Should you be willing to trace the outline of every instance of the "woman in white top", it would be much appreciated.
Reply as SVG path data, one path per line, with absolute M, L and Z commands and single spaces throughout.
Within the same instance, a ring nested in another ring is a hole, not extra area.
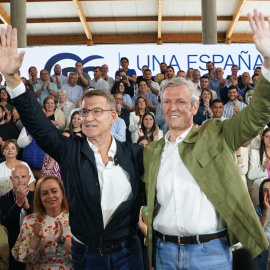
M 137 129 L 137 133 L 135 133 L 135 135 L 134 140 L 135 138 L 137 143 L 139 137 L 144 136 L 148 136 L 151 142 L 154 141 L 161 139 L 163 136 L 163 131 L 159 129 L 160 128 L 156 125 L 154 116 L 152 113 L 148 112 L 149 113 L 145 113 L 142 118 L 141 129 L 139 126 Z
M 140 127 L 141 123 L 141 119 L 143 115 L 147 112 L 148 112 L 148 109 L 146 105 L 146 100 L 142 97 L 141 96 L 137 98 L 135 102 L 135 111 L 130 113 L 129 121 L 130 120 L 129 130 L 131 133 L 131 138 L 133 143 L 137 143 L 137 138 L 138 140 L 137 133 L 137 128 Z
M 259 188 L 262 181 L 270 176 L 270 128 L 266 128 L 263 132 L 260 146 L 260 150 L 254 149 L 251 150 L 250 162 L 250 166 L 248 174 L 249 179 L 254 181 L 252 186 L 251 189 L 251 198 L 255 206 L 259 204 Z
M 29 173 L 31 176 L 29 183 L 29 190 L 34 191 L 35 189 L 35 179 L 27 163 L 23 162 L 24 161 L 17 160 L 16 156 L 17 156 L 19 149 L 19 147 L 16 141 L 17 140 L 6 140 L 2 145 L 1 149 L 5 157 L 6 161 L 1 163 L 0 166 L 0 196 L 5 194 L 10 191 L 13 187 L 13 185 L 10 179 L 11 173 L 12 168 L 18 164 L 22 164 L 28 167 L 29 171 Z
M 75 107 L 75 105 L 67 100 L 67 95 L 66 90 L 62 89 L 61 88 L 58 92 L 58 101 L 57 108 L 60 110 L 62 110 L 65 116 L 66 120 L 67 122 L 67 120 L 70 115 L 71 109 L 72 111 Z

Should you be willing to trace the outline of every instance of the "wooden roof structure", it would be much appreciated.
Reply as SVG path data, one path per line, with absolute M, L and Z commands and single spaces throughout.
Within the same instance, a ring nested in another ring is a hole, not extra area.
M 85 44 L 89 45 L 102 44 L 113 44 L 156 43 L 160 40 L 164 43 L 202 43 L 202 33 L 201 0 L 111 0 L 111 1 L 99 0 L 27 0 L 26 8 L 27 28 L 27 42 L 28 46 L 51 45 L 68 45 Z M 247 18 L 247 13 L 252 12 L 255 8 L 263 12 L 266 17 L 270 15 L 270 1 L 246 0 L 217 0 L 217 32 L 218 43 L 248 43 L 252 42 L 251 30 Z M 0 21 L 1 27 L 10 23 L 10 1 L 6 0 L 0 0 Z

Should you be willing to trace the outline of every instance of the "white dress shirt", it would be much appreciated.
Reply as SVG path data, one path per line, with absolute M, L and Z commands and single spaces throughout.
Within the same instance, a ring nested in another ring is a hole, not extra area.
M 130 181 L 130 177 L 129 173 L 125 171 L 122 167 L 114 164 L 114 157 L 117 150 L 117 146 L 115 140 L 112 135 L 112 142 L 108 154 L 113 160 L 108 162 L 107 166 L 105 166 L 102 160 L 101 156 L 98 152 L 98 148 L 94 145 L 87 139 L 90 147 L 93 150 L 95 158 L 97 168 L 100 187 L 101 199 L 101 205 L 103 217 L 104 228 L 117 208 L 120 204 L 128 199 L 132 191 Z
M 169 142 L 170 133 L 168 131 L 165 137 L 165 146 L 163 151 L 159 170 L 157 178 L 157 183 L 156 187 L 157 193 L 157 200 L 160 207 L 158 214 L 154 219 L 154 229 L 159 232 L 166 235 L 178 235 L 182 236 L 213 233 L 225 227 L 225 223 L 212 204 L 203 192 L 187 168 L 182 161 L 178 149 L 178 145 L 183 141 L 190 131 L 192 127 L 191 127 L 175 140 L 177 142 Z

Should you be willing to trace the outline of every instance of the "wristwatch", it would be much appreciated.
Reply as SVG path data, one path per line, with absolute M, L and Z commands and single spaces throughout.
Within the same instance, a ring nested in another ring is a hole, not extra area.
M 62 244 L 63 246 L 66 240 L 66 237 L 65 236 L 61 236 L 61 238 L 57 241 L 56 241 L 58 245 L 62 246 Z

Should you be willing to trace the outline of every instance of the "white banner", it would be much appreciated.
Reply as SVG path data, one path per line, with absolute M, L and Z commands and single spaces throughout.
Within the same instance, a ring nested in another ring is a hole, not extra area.
M 231 74 L 231 66 L 236 63 L 239 67 L 239 75 L 248 70 L 252 76 L 254 68 L 262 65 L 262 58 L 253 44 L 219 45 L 208 45 L 187 44 L 183 45 L 115 45 L 93 46 L 86 47 L 84 46 L 75 46 L 41 47 L 29 48 L 25 49 L 26 53 L 21 72 L 21 76 L 28 78 L 28 70 L 30 66 L 34 66 L 39 70 L 46 69 L 53 75 L 53 68 L 55 64 L 61 64 L 63 76 L 75 70 L 75 62 L 79 60 L 83 61 L 84 69 L 93 79 L 93 68 L 106 63 L 109 67 L 109 76 L 114 77 L 116 71 L 119 67 L 119 62 L 121 57 L 127 57 L 129 60 L 129 68 L 136 69 L 137 76 L 141 75 L 141 66 L 148 65 L 154 75 L 160 72 L 159 63 L 163 62 L 174 67 L 175 73 L 180 69 L 186 71 L 190 67 L 200 70 L 202 75 L 206 72 L 206 61 L 212 61 L 216 67 L 220 67 L 225 71 L 225 75 Z

